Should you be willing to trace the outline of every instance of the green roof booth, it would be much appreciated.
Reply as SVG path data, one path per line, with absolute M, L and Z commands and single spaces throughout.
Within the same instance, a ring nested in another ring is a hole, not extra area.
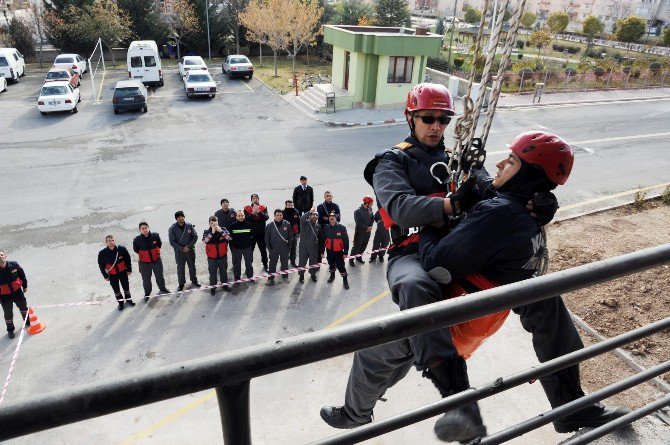
M 411 87 L 424 79 L 427 58 L 437 56 L 442 46 L 442 36 L 430 33 L 424 28 L 411 29 L 398 27 L 347 26 L 328 25 L 324 27 L 324 41 L 333 45 L 332 85 L 314 85 L 335 92 L 336 109 L 357 107 L 378 108 L 393 108 L 405 103 L 406 97 Z

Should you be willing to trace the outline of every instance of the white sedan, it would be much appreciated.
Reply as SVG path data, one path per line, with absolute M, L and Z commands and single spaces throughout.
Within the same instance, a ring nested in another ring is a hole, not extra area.
M 208 69 L 206 64 L 202 58 L 198 56 L 183 56 L 178 63 L 179 72 L 182 78 L 186 77 L 187 73 L 192 70 L 206 70 Z
M 47 83 L 42 87 L 38 101 L 38 109 L 43 116 L 50 112 L 69 111 L 72 113 L 77 113 L 77 105 L 80 101 L 80 93 L 78 88 L 74 88 L 68 81 L 56 81 Z
M 0 92 L 4 92 L 7 91 L 7 80 L 4 76 L 0 76 Z
M 54 62 L 53 67 L 60 68 L 67 68 L 71 69 L 80 75 L 80 78 L 87 70 L 87 64 L 86 60 L 77 54 L 61 54 L 56 57 Z
M 189 71 L 184 79 L 184 84 L 187 97 L 200 96 L 207 96 L 214 98 L 217 92 L 216 84 L 208 71 L 200 70 L 194 71 Z

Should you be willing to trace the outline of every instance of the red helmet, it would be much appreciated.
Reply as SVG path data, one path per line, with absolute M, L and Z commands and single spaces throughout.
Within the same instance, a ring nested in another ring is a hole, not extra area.
M 573 151 L 569 144 L 557 135 L 548 132 L 538 131 L 528 131 L 517 136 L 508 143 L 507 147 L 524 161 L 530 164 L 539 166 L 545 173 L 549 180 L 559 185 L 564 185 L 570 174 L 573 165 L 574 157 Z
M 363 203 L 370 203 L 370 204 L 374 202 L 374 200 L 371 196 L 367 195 L 363 197 Z
M 453 99 L 451 94 L 447 88 L 442 84 L 428 83 L 420 83 L 413 87 L 408 94 L 406 103 L 405 114 L 408 117 L 410 113 L 419 110 L 442 110 L 446 111 L 451 115 L 455 114 Z

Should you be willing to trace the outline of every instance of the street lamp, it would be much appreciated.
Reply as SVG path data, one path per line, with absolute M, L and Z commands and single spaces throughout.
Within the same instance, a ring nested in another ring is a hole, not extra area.
M 454 9 L 452 19 L 452 23 L 450 35 L 449 49 L 448 56 L 448 61 L 447 65 L 449 72 L 453 72 L 451 65 L 452 45 L 455 28 L 455 24 L 457 9 L 457 4 L 458 0 L 454 0 Z
M 209 15 L 209 0 L 205 0 L 206 10 L 206 17 L 207 29 L 208 49 L 208 56 L 210 63 L 211 61 L 211 41 L 210 36 Z

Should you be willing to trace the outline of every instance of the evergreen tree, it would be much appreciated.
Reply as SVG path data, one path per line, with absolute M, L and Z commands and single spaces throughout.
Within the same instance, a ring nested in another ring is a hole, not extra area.
M 444 21 L 442 18 L 438 18 L 437 21 L 435 32 L 436 34 L 443 35 L 445 34 L 445 28 Z
M 9 21 L 9 24 L 7 30 L 10 40 L 10 45 L 15 48 L 25 56 L 30 58 L 36 54 L 33 42 L 32 31 L 28 25 L 21 19 L 15 17 Z
M 188 0 L 195 10 L 200 32 L 188 34 L 184 37 L 183 42 L 187 52 L 192 52 L 206 57 L 208 53 L 207 26 L 206 2 L 203 0 Z M 213 1 L 209 1 L 209 28 L 212 56 L 220 55 L 225 45 L 225 41 L 226 37 L 233 34 L 229 25 L 230 21 L 228 19 L 226 9 L 219 13 Z
M 374 22 L 376 26 L 393 27 L 411 27 L 411 18 L 407 0 L 377 0 L 375 7 L 375 17 Z
M 127 13 L 131 21 L 131 40 L 155 40 L 159 45 L 167 39 L 168 33 L 168 28 L 158 9 L 157 4 L 154 0 L 117 0 L 119 8 Z
M 364 18 L 371 19 L 374 13 L 372 6 L 362 0 L 344 0 L 337 4 L 336 8 L 338 15 L 337 22 L 342 25 L 358 25 L 361 19 Z

